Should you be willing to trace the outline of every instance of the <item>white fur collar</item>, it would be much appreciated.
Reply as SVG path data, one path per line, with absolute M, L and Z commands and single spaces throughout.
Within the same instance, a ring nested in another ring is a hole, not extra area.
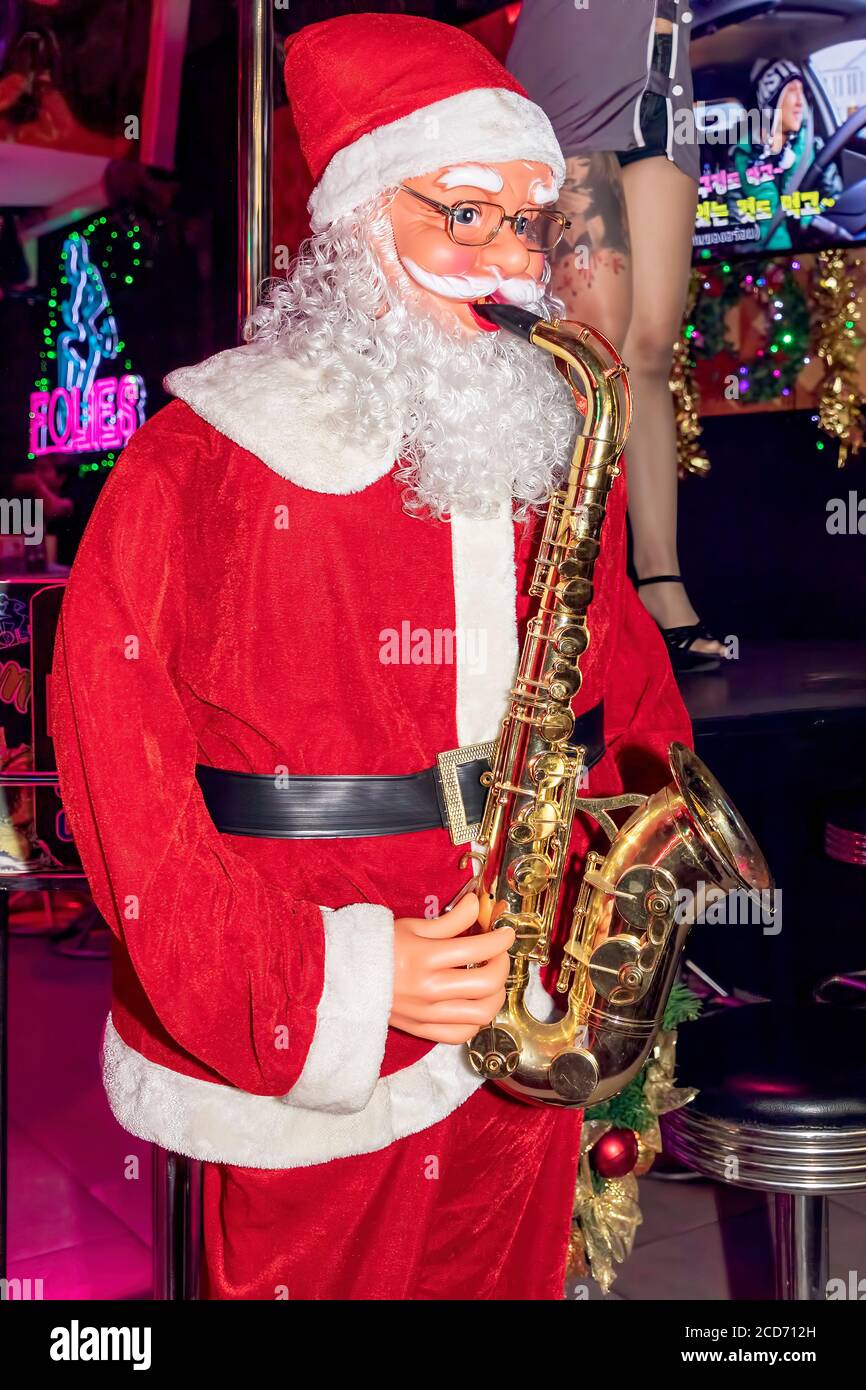
M 319 378 L 315 370 L 303 367 L 269 344 L 253 344 L 223 351 L 198 364 L 174 370 L 163 381 L 166 390 L 189 405 L 203 419 L 235 443 L 257 456 L 266 466 L 298 486 L 318 493 L 345 494 L 361 491 L 387 474 L 397 458 L 398 437 L 384 456 L 361 439 L 339 446 L 329 422 L 331 409 L 327 396 L 319 390 Z

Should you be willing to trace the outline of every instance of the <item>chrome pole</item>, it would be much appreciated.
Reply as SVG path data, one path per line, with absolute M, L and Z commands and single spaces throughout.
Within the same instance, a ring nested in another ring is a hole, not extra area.
M 261 284 L 271 273 L 271 149 L 272 105 L 273 0 L 239 0 L 238 11 L 238 236 L 238 312 L 240 337 L 246 319 L 256 306 Z
M 202 1165 L 198 1161 L 153 1147 L 153 1297 L 155 1301 L 195 1301 L 199 1300 L 202 1251 Z
M 829 1218 L 827 1197 L 820 1193 L 774 1193 L 775 1219 L 775 1253 L 776 1299 L 784 1301 L 822 1301 L 826 1299 L 829 1267 Z

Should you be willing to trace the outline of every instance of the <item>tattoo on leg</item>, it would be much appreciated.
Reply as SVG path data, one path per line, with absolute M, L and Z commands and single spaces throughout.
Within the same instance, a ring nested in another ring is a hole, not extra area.
M 566 162 L 566 178 L 560 193 L 558 207 L 570 217 L 573 224 L 560 246 L 565 247 L 565 255 L 580 245 L 588 246 L 592 254 L 605 250 L 627 256 L 630 251 L 627 216 L 620 167 L 615 155 L 607 152 L 591 152 L 584 155 L 569 157 Z

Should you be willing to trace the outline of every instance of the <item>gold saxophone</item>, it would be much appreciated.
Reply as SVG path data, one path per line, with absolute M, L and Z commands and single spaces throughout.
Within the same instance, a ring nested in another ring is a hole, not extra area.
M 590 641 L 587 618 L 608 495 L 628 433 L 631 411 L 627 369 L 608 342 L 590 327 L 564 321 L 547 322 L 511 306 L 484 304 L 475 307 L 486 317 L 552 355 L 584 415 L 565 486 L 552 495 L 529 592 L 539 603 L 529 622 L 509 704 L 484 781 L 489 790 L 478 836 L 468 857 L 476 861 L 476 874 L 463 891 L 476 890 L 480 899 L 479 929 L 486 931 L 506 923 L 515 928 L 505 1002 L 497 1017 L 468 1043 L 471 1063 L 480 1074 L 526 1102 L 576 1107 L 597 1104 L 618 1093 L 643 1066 L 661 1022 L 693 913 L 699 883 L 724 891 L 745 890 L 751 897 L 773 886 L 767 864 L 752 834 L 702 761 L 681 742 L 668 748 L 672 780 L 650 797 L 631 793 L 596 799 L 579 796 L 586 749 L 569 741 L 576 721 L 570 705 L 581 685 L 580 660 Z M 575 815 L 590 815 L 611 840 L 607 854 L 588 853 L 556 986 L 565 1008 L 552 1022 L 536 1019 L 526 1001 L 532 963 L 547 964 L 558 918 Z M 610 812 L 636 807 L 620 828 Z

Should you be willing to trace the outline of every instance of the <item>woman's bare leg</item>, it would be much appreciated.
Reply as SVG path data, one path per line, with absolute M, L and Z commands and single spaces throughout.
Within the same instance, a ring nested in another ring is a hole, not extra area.
M 628 465 L 629 505 L 635 569 L 639 578 L 680 573 L 677 549 L 677 463 L 674 407 L 669 385 L 673 346 L 681 330 L 691 262 L 691 244 L 698 185 L 664 156 L 631 162 L 622 171 L 631 242 L 633 301 L 624 354 L 630 370 L 635 412 L 626 455 Z M 665 628 L 694 623 L 698 617 L 682 584 L 661 584 L 640 588 L 640 597 L 653 617 Z M 725 654 L 722 644 L 699 641 L 692 646 L 694 651 Z
M 631 276 L 628 229 L 619 162 L 612 153 L 594 153 L 567 158 L 565 180 L 557 206 L 569 216 L 572 224 L 553 254 L 551 292 L 565 304 L 565 317 L 590 324 L 603 334 L 621 351 L 624 342 L 631 306 Z

